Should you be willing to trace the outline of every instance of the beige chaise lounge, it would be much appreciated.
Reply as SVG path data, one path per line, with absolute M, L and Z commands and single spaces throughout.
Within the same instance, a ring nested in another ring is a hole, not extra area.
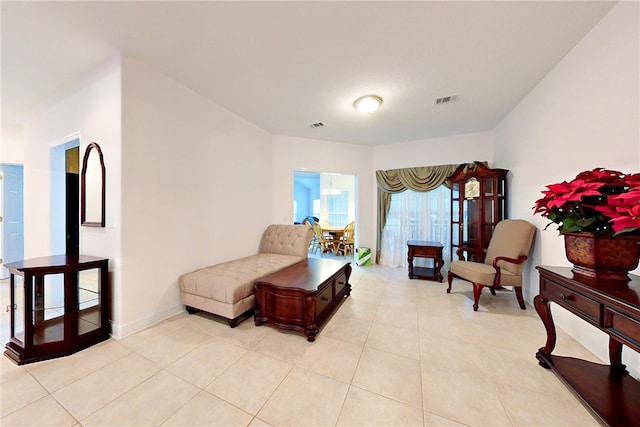
M 258 254 L 202 268 L 183 275 L 179 279 L 182 302 L 190 314 L 201 310 L 227 318 L 230 326 L 235 327 L 245 316 L 242 316 L 256 305 L 253 293 L 255 280 L 261 277 L 292 265 L 307 258 L 309 245 L 313 232 L 309 225 L 290 225 L 272 224 L 267 227 L 262 237 Z

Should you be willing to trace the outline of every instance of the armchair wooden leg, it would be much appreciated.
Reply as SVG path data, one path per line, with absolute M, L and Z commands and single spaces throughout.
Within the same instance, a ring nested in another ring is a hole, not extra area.
M 516 297 L 521 309 L 526 310 L 526 308 L 523 297 L 522 291 L 522 287 L 520 286 L 514 286 L 514 290 L 516 295 Z
M 474 302 L 473 307 L 474 311 L 478 311 L 478 303 L 480 296 L 481 292 L 485 285 L 473 282 L 473 286 Z
M 496 287 L 490 286 L 489 288 L 492 295 L 495 296 L 496 296 Z
M 447 276 L 448 286 L 447 291 L 445 292 L 449 293 L 451 292 L 452 282 L 454 275 L 451 271 L 449 271 Z

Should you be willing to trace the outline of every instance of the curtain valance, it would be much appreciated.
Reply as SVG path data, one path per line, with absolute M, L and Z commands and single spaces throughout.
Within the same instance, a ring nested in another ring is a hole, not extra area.
M 408 189 L 421 192 L 433 190 L 443 184 L 450 188 L 450 185 L 447 180 L 460 165 L 458 164 L 451 164 L 447 165 L 443 165 L 420 167 L 376 171 L 376 177 L 379 188 L 383 191 L 389 193 L 398 193 Z

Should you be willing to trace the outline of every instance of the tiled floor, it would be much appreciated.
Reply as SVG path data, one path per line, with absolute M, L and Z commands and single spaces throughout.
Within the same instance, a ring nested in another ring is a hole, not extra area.
M 222 319 L 204 314 L 182 314 L 121 340 L 110 340 L 72 356 L 18 367 L 5 357 L 1 357 L 1 426 L 210 426 L 596 426 L 594 419 L 552 373 L 538 366 L 534 353 L 546 341 L 543 326 L 531 306 L 525 311 L 520 310 L 511 291 L 483 294 L 479 311 L 472 312 L 471 287 L 463 282 L 454 282 L 453 294 L 445 294 L 446 284 L 408 279 L 406 270 L 371 266 L 353 268 L 352 293 L 311 344 L 300 334 L 281 331 L 267 325 L 256 327 L 250 319 L 231 330 Z M 560 330 L 557 353 L 599 360 Z M 2 337 L 5 342 L 8 332 L 7 317 L 2 313 Z M 9 285 L 3 280 L 3 302 Z

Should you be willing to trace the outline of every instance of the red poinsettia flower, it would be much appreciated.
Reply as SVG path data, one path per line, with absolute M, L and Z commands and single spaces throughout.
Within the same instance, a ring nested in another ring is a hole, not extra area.
M 575 180 L 571 182 L 564 182 L 547 186 L 548 190 L 541 192 L 546 196 L 537 201 L 535 208 L 537 213 L 546 211 L 555 208 L 560 208 L 568 202 L 581 201 L 584 196 L 600 196 L 601 194 L 598 189 L 604 185 L 603 183 L 593 182 L 587 182 L 583 180 Z
M 593 182 L 597 182 L 605 184 L 618 184 L 624 182 L 625 177 L 626 175 L 621 172 L 612 170 L 608 170 L 601 168 L 597 168 L 590 171 L 585 171 L 580 173 L 576 176 L 576 180 L 580 180 Z
M 600 168 L 579 173 L 573 180 L 549 185 L 541 193 L 545 196 L 536 201 L 533 208 L 535 213 L 547 218 L 559 225 L 560 230 L 566 232 L 587 231 L 613 234 L 634 232 L 640 234 L 640 173 L 632 174 L 625 174 L 619 171 Z
M 637 174 L 632 174 L 627 176 L 624 181 L 632 188 L 636 189 L 640 188 L 640 173 L 635 173 Z
M 605 214 L 610 217 L 613 228 L 616 233 L 620 233 L 626 231 L 632 231 L 635 229 L 640 229 L 640 188 L 634 188 L 626 193 L 622 193 L 610 198 L 609 201 L 614 212 Z
M 615 233 L 621 233 L 627 231 L 632 231 L 640 228 L 640 206 L 635 206 L 624 213 L 627 215 L 622 215 L 615 217 L 611 219 L 612 226 Z

